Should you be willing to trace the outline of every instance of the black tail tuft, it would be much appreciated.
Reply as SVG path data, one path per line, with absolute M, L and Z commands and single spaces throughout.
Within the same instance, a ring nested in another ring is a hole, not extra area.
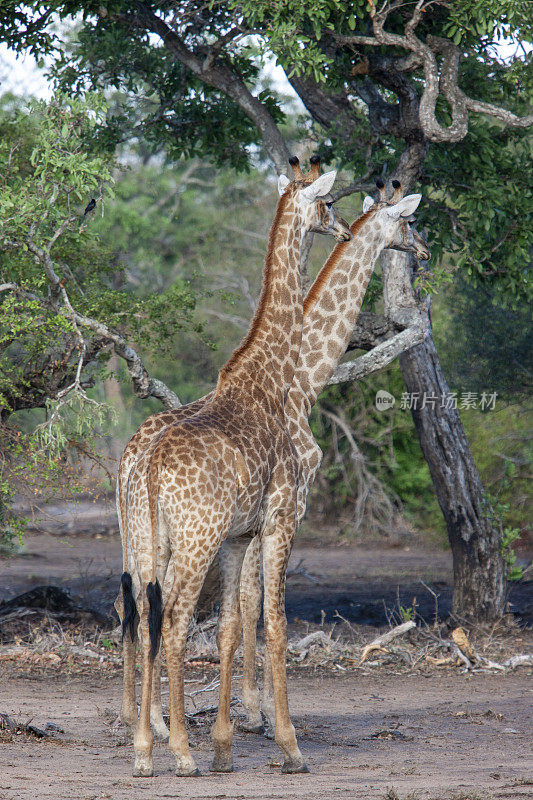
M 136 603 L 132 591 L 132 580 L 131 576 L 128 572 L 124 572 L 121 577 L 121 582 L 123 595 L 124 613 L 122 624 L 122 636 L 123 640 L 128 630 L 132 641 L 135 641 L 138 615 Z
M 163 615 L 162 604 L 162 594 L 160 585 L 158 580 L 154 583 L 148 583 L 146 592 L 149 604 L 149 613 L 148 618 L 150 641 L 151 646 L 150 651 L 150 656 L 153 661 L 158 651 L 162 626 L 162 619 Z

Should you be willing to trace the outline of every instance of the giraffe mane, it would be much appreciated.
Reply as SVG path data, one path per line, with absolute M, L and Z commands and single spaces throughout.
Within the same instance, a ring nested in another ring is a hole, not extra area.
M 304 300 L 304 316 L 317 301 L 324 285 L 344 254 L 347 248 L 350 244 L 350 240 L 336 245 L 321 269 Z M 353 239 L 355 235 L 370 217 L 374 214 L 377 209 L 373 206 L 367 212 L 363 214 L 354 221 L 350 227 Z
M 285 212 L 294 192 L 294 189 L 302 183 L 298 181 L 290 184 L 279 199 L 274 219 L 270 229 L 267 250 L 264 263 L 262 288 L 256 309 L 246 336 L 232 354 L 220 371 L 220 375 L 230 372 L 240 356 L 249 348 L 255 337 L 265 310 L 272 276 L 272 263 L 274 255 L 274 240 L 277 233 L 281 218 Z

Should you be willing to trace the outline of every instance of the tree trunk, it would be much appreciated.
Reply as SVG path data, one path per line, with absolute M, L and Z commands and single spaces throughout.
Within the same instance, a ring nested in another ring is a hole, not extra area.
M 407 392 L 420 398 L 436 397 L 435 408 L 420 402 L 411 411 L 423 453 L 429 467 L 437 498 L 445 519 L 453 558 L 454 581 L 453 614 L 460 618 L 473 619 L 479 622 L 492 622 L 503 615 L 505 599 L 505 571 L 501 548 L 500 530 L 491 517 L 490 505 L 486 499 L 458 411 L 454 408 L 441 408 L 441 398 L 450 397 L 450 391 L 442 371 L 432 338 L 428 337 L 425 342 L 401 354 L 399 361 Z
M 453 559 L 454 579 L 453 612 L 457 617 L 483 622 L 494 621 L 502 616 L 505 602 L 505 569 L 501 548 L 501 533 L 492 516 L 458 411 L 447 399 L 451 394 L 442 370 L 432 337 L 431 331 L 423 343 L 415 346 L 400 355 L 399 361 L 407 392 L 411 398 L 411 411 L 423 454 L 428 464 L 436 495 L 445 519 Z M 416 300 L 411 281 L 411 272 L 406 254 L 388 250 L 383 253 L 381 259 L 383 274 L 386 315 L 392 320 L 402 321 L 417 313 L 430 313 Z

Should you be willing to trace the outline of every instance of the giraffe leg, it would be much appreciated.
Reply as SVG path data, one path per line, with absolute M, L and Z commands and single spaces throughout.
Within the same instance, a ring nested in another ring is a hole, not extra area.
M 137 706 L 135 694 L 135 669 L 136 641 L 132 641 L 127 633 L 123 642 L 123 690 L 122 703 L 120 713 L 120 720 L 133 729 L 137 721 Z
M 248 732 L 257 733 L 263 733 L 263 723 L 261 715 L 258 686 L 256 676 L 256 645 L 257 623 L 260 615 L 261 605 L 260 556 L 261 541 L 259 536 L 255 536 L 251 541 L 246 551 L 241 571 L 240 590 L 240 603 L 242 618 L 243 640 L 243 677 L 242 700 L 246 715 L 246 720 L 239 723 L 240 729 Z
M 161 648 L 160 648 L 153 662 L 153 672 L 150 717 L 151 726 L 157 740 L 167 741 L 169 737 L 169 730 L 163 718 L 161 699 Z
M 290 719 L 287 696 L 286 665 L 286 619 L 284 605 L 285 574 L 294 534 L 294 522 L 284 519 L 280 512 L 277 524 L 271 533 L 263 537 L 263 566 L 265 590 L 264 609 L 266 639 L 271 661 L 273 678 L 275 709 L 275 740 L 285 756 L 285 761 L 281 771 L 291 773 L 302 773 L 308 770 L 297 744 L 294 727 Z
M 153 762 L 152 758 L 153 736 L 150 724 L 150 716 L 153 670 L 153 661 L 150 649 L 149 604 L 148 598 L 141 596 L 140 622 L 142 662 L 141 702 L 139 716 L 134 735 L 134 743 L 135 759 L 133 771 L 133 777 L 149 777 L 153 775 Z M 148 594 L 148 581 L 143 581 L 142 585 L 146 588 L 146 594 Z
M 239 587 L 242 562 L 248 542 L 240 538 L 225 541 L 219 552 L 219 564 L 221 587 L 221 604 L 217 632 L 217 642 L 220 658 L 220 686 L 217 718 L 211 732 L 214 748 L 214 759 L 210 769 L 217 772 L 233 772 L 231 749 L 233 734 L 233 726 L 230 722 L 231 680 L 232 665 L 235 652 L 239 643 L 241 630 L 241 619 L 239 599 Z
M 185 548 L 180 548 L 173 572 L 176 577 L 165 606 L 162 631 L 167 663 L 169 682 L 170 712 L 170 728 L 169 747 L 176 759 L 176 775 L 184 777 L 200 775 L 190 751 L 185 721 L 184 672 L 184 662 L 188 627 L 210 563 L 218 547 L 218 543 L 212 543 L 207 554 L 202 553 L 202 562 L 197 564 L 195 554 L 186 553 Z
M 162 647 L 161 645 L 153 661 L 153 674 L 150 716 L 151 726 L 156 739 L 162 741 L 168 741 L 170 732 L 163 718 L 161 698 L 161 671 Z M 163 600 L 166 595 L 165 582 L 170 558 L 169 535 L 165 520 L 161 519 L 159 523 L 159 534 L 158 538 L 156 575 L 163 590 Z M 173 577 L 169 575 L 169 580 Z
M 269 652 L 267 647 L 265 651 L 263 685 L 263 690 L 261 700 L 261 713 L 264 718 L 264 731 L 267 738 L 274 739 L 276 717 L 275 712 L 275 706 L 272 667 Z
M 123 636 L 123 688 L 121 709 L 119 715 L 121 721 L 129 727 L 134 728 L 137 721 L 137 707 L 135 695 L 135 661 L 136 639 L 131 637 L 131 630 L 127 630 Z M 114 604 L 122 626 L 125 612 L 124 594 L 124 590 L 122 587 Z

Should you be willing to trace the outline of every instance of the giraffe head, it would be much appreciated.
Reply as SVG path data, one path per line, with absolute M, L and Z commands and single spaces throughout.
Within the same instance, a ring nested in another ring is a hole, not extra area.
M 379 191 L 379 199 L 376 203 L 370 196 L 365 197 L 363 204 L 363 213 L 372 212 L 375 223 L 382 227 L 386 241 L 385 248 L 400 250 L 413 253 L 417 260 L 430 260 L 430 253 L 428 243 L 414 230 L 414 214 L 420 202 L 422 195 L 414 194 L 404 197 L 401 185 L 396 179 L 392 183 L 394 191 L 391 197 L 387 200 L 384 182 L 379 179 L 376 183 Z
M 280 195 L 286 195 L 290 197 L 295 206 L 295 212 L 300 214 L 302 221 L 302 234 L 313 233 L 319 233 L 333 235 L 336 240 L 340 242 L 351 240 L 351 234 L 349 226 L 337 213 L 333 206 L 333 201 L 330 192 L 336 177 L 336 170 L 320 175 L 319 163 L 315 157 L 312 161 L 311 170 L 307 176 L 303 175 L 297 158 L 293 157 L 289 161 L 293 171 L 293 180 L 291 181 L 285 176 L 280 176 L 278 183 L 278 190 Z

